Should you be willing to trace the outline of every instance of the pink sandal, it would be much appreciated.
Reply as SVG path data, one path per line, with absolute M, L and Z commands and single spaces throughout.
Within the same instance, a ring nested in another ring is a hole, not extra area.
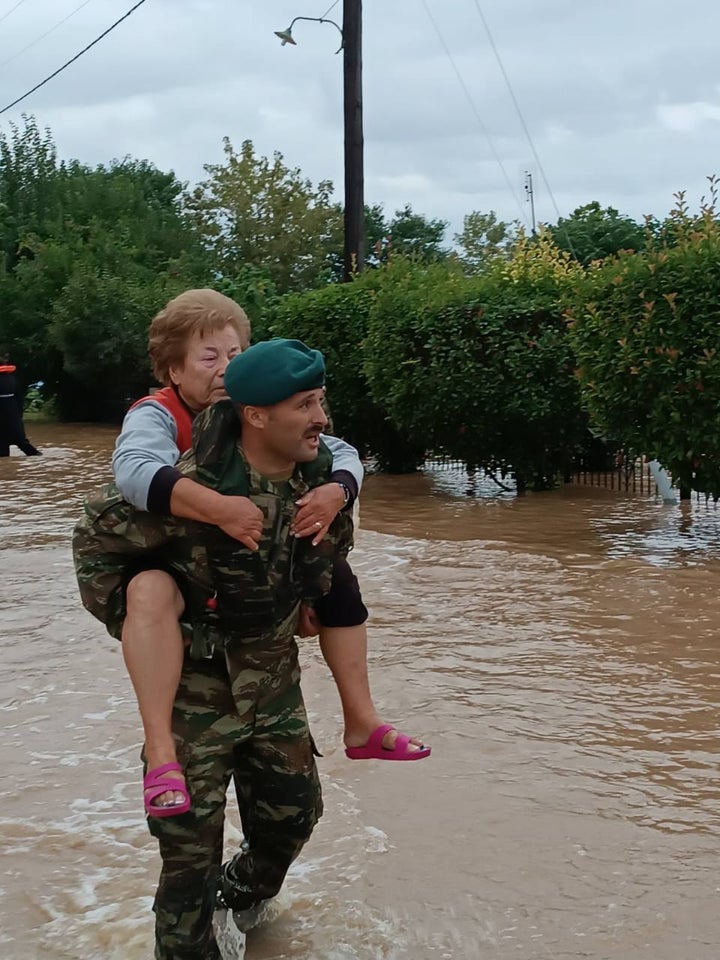
M 383 739 L 388 732 L 397 729 L 391 724 L 384 724 L 375 729 L 364 746 L 356 747 L 348 747 L 344 750 L 348 758 L 353 760 L 374 759 L 397 761 L 407 761 L 423 759 L 431 754 L 431 748 L 423 746 L 415 750 L 409 749 L 411 738 L 405 734 L 398 733 L 394 747 L 390 749 L 383 746 Z
M 143 784 L 145 809 L 149 816 L 162 817 L 178 816 L 189 811 L 191 807 L 191 801 L 185 781 L 175 778 L 165 778 L 164 774 L 171 772 L 182 772 L 182 768 L 178 762 L 170 762 L 148 771 L 144 778 Z M 152 803 L 154 799 L 167 792 L 179 792 L 184 794 L 184 798 L 180 804 L 159 805 Z

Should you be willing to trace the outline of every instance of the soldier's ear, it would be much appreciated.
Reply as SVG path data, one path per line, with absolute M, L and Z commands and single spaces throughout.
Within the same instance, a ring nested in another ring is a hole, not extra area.
M 265 423 L 265 414 L 263 408 L 247 405 L 243 405 L 242 412 L 243 421 L 255 429 L 264 429 Z

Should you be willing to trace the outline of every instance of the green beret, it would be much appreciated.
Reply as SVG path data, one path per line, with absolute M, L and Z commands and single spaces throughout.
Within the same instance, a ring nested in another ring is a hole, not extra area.
M 325 385 L 325 367 L 323 355 L 319 351 L 309 348 L 299 340 L 277 338 L 256 344 L 234 357 L 227 366 L 224 379 L 227 394 L 233 403 L 257 406 L 270 406 L 280 402 L 299 392 L 320 388 Z

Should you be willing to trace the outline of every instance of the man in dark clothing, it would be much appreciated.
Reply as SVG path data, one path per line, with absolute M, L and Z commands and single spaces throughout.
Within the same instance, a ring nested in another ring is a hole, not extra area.
M 0 457 L 8 457 L 10 444 L 16 445 L 26 455 L 31 457 L 42 453 L 28 439 L 25 433 L 22 416 L 22 401 L 18 393 L 16 377 L 16 367 L 6 358 L 0 357 Z

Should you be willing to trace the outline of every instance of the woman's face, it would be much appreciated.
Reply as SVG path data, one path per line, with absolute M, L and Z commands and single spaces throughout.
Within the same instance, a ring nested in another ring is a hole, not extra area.
M 193 411 L 197 412 L 226 396 L 224 385 L 224 374 L 229 361 L 241 351 L 240 339 L 234 327 L 229 323 L 223 330 L 202 334 L 194 333 L 188 342 L 184 362 L 179 366 L 171 366 L 169 372 L 172 383 L 176 386 L 181 397 Z

